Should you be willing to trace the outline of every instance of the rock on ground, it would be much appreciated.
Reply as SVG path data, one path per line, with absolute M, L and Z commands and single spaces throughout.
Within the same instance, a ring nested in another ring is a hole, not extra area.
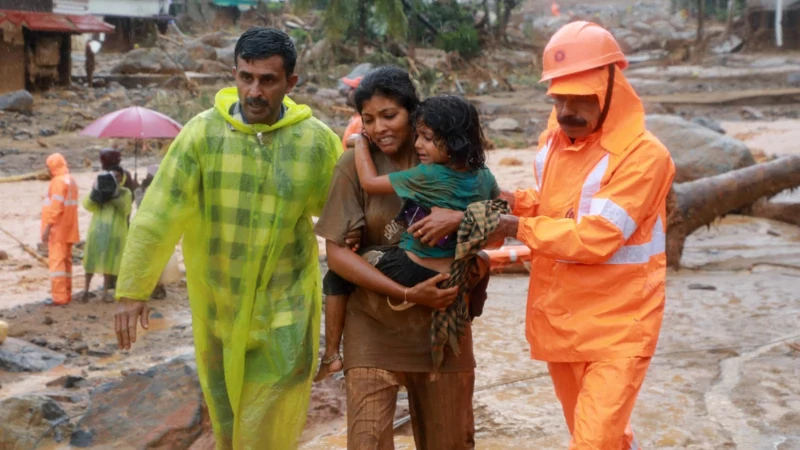
M 158 48 L 144 48 L 140 49 L 136 49 L 126 54 L 121 62 L 110 71 L 115 74 L 132 74 L 143 73 L 166 74 L 177 74 L 182 72 L 182 69 L 162 50 Z
M 510 118 L 498 118 L 493 121 L 489 124 L 489 128 L 494 131 L 513 131 L 517 132 L 522 130 L 520 125 L 518 121 L 514 119 Z
M 32 109 L 34 100 L 32 95 L 27 90 L 20 90 L 2 95 L 0 95 L 0 110 L 22 112 L 30 112 Z
M 678 183 L 690 181 L 723 173 L 756 164 L 754 158 L 746 145 L 740 141 L 729 136 L 722 135 L 702 125 L 685 120 L 678 116 L 664 115 L 646 115 L 646 128 L 657 137 L 668 149 L 676 165 L 676 176 L 674 181 Z
M 69 432 L 69 419 L 65 411 L 53 400 L 45 396 L 32 394 L 8 398 L 0 400 L 0 448 L 4 450 L 31 450 L 37 445 L 52 439 L 58 442 L 65 438 Z
M 65 359 L 64 355 L 16 338 L 8 338 L 0 347 L 0 370 L 4 370 L 10 372 L 40 372 L 48 370 L 62 363 Z
M 144 372 L 132 373 L 120 380 L 100 386 L 91 394 L 91 407 L 78 424 L 78 428 L 73 434 L 70 444 L 75 447 L 89 447 L 98 448 L 125 443 L 137 448 L 188 449 L 204 433 L 203 424 L 208 424 L 207 413 L 194 364 L 185 358 L 180 358 L 153 367 Z

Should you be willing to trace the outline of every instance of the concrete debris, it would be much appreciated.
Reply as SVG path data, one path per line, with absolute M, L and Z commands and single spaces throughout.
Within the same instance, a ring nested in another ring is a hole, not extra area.
M 666 115 L 646 115 L 646 121 L 647 129 L 651 132 L 669 149 L 676 166 L 675 183 L 681 183 L 720 174 L 756 164 L 752 154 L 744 143 L 727 135 L 722 135 L 702 125 L 688 121 L 678 116 Z
M 20 90 L 5 94 L 0 95 L 0 110 L 7 111 L 11 111 L 27 113 L 32 111 L 34 99 L 30 92 L 23 90 Z
M 14 338 L 8 338 L 0 348 L 0 370 L 4 370 L 10 372 L 42 372 L 50 369 L 64 362 L 65 356 L 61 354 L 22 340 Z

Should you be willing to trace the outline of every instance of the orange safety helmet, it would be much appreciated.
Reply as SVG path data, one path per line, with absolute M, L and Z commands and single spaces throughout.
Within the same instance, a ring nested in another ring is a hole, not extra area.
M 543 64 L 544 68 L 540 82 L 544 82 L 555 78 L 577 73 L 615 63 L 621 69 L 626 69 L 628 63 L 619 45 L 611 33 L 599 25 L 585 21 L 576 21 L 565 25 L 554 34 L 545 48 L 543 56 Z

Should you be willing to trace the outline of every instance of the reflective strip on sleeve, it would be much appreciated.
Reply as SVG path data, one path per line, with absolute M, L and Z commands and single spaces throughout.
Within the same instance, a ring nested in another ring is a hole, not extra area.
M 609 199 L 592 199 L 588 215 L 595 215 L 600 216 L 606 219 L 617 227 L 623 235 L 626 242 L 636 230 L 637 224 L 624 209 Z
M 65 207 L 66 206 L 76 206 L 80 203 L 76 200 L 68 200 L 64 202 Z
M 63 272 L 50 272 L 49 275 L 51 278 L 70 277 L 71 277 L 71 273 L 61 271 Z
M 547 143 L 537 154 L 534 163 L 534 167 L 536 174 L 536 189 L 539 190 L 539 186 L 543 186 L 543 173 L 551 145 L 552 139 L 547 142 Z
M 666 236 L 663 230 L 663 223 L 659 215 L 653 227 L 650 241 L 644 244 L 623 246 L 607 261 L 603 264 L 643 264 L 648 262 L 651 257 L 665 253 L 665 248 Z
M 57 195 L 52 195 L 50 200 L 62 202 L 62 204 L 65 200 L 63 196 Z
M 587 177 L 582 187 L 580 200 L 577 217 L 578 223 L 582 216 L 589 214 L 590 215 L 593 197 L 597 194 L 600 189 L 602 179 L 607 169 L 609 162 L 609 156 L 607 153 L 597 164 Z

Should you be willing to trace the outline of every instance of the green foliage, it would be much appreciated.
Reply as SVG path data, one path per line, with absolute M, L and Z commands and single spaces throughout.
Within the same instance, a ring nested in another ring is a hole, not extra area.
M 472 25 L 461 24 L 456 30 L 443 33 L 439 35 L 438 42 L 438 47 L 448 52 L 452 52 L 457 51 L 462 58 L 469 59 L 476 56 L 480 53 L 481 48 L 477 31 Z
M 387 36 L 404 40 L 408 31 L 408 19 L 404 10 L 402 0 L 296 0 L 293 4 L 301 12 L 324 4 L 323 26 L 326 36 L 333 41 L 355 39 L 363 33 L 370 39 Z M 366 15 L 367 30 L 361 29 L 360 21 L 362 14 Z
M 435 39 L 427 27 L 413 15 L 411 19 L 410 30 L 417 44 L 426 45 L 433 45 L 448 52 L 457 51 L 463 58 L 470 58 L 478 55 L 480 51 L 480 41 L 477 31 L 474 27 L 473 8 L 456 2 L 448 3 L 433 2 L 427 3 L 416 1 L 413 5 L 415 11 L 425 16 L 439 34 Z
M 701 0 L 705 1 L 704 10 L 706 17 L 714 18 L 723 23 L 727 18 L 728 0 Z M 677 12 L 683 10 L 687 10 L 691 15 L 696 17 L 698 10 L 698 0 L 671 0 L 670 4 L 672 12 Z M 735 14 L 741 14 L 746 8 L 747 0 L 735 0 Z
M 400 67 L 408 69 L 408 63 L 406 58 L 397 57 L 388 52 L 384 51 L 377 51 L 370 54 L 365 57 L 366 62 L 373 64 L 373 66 L 391 65 Z

